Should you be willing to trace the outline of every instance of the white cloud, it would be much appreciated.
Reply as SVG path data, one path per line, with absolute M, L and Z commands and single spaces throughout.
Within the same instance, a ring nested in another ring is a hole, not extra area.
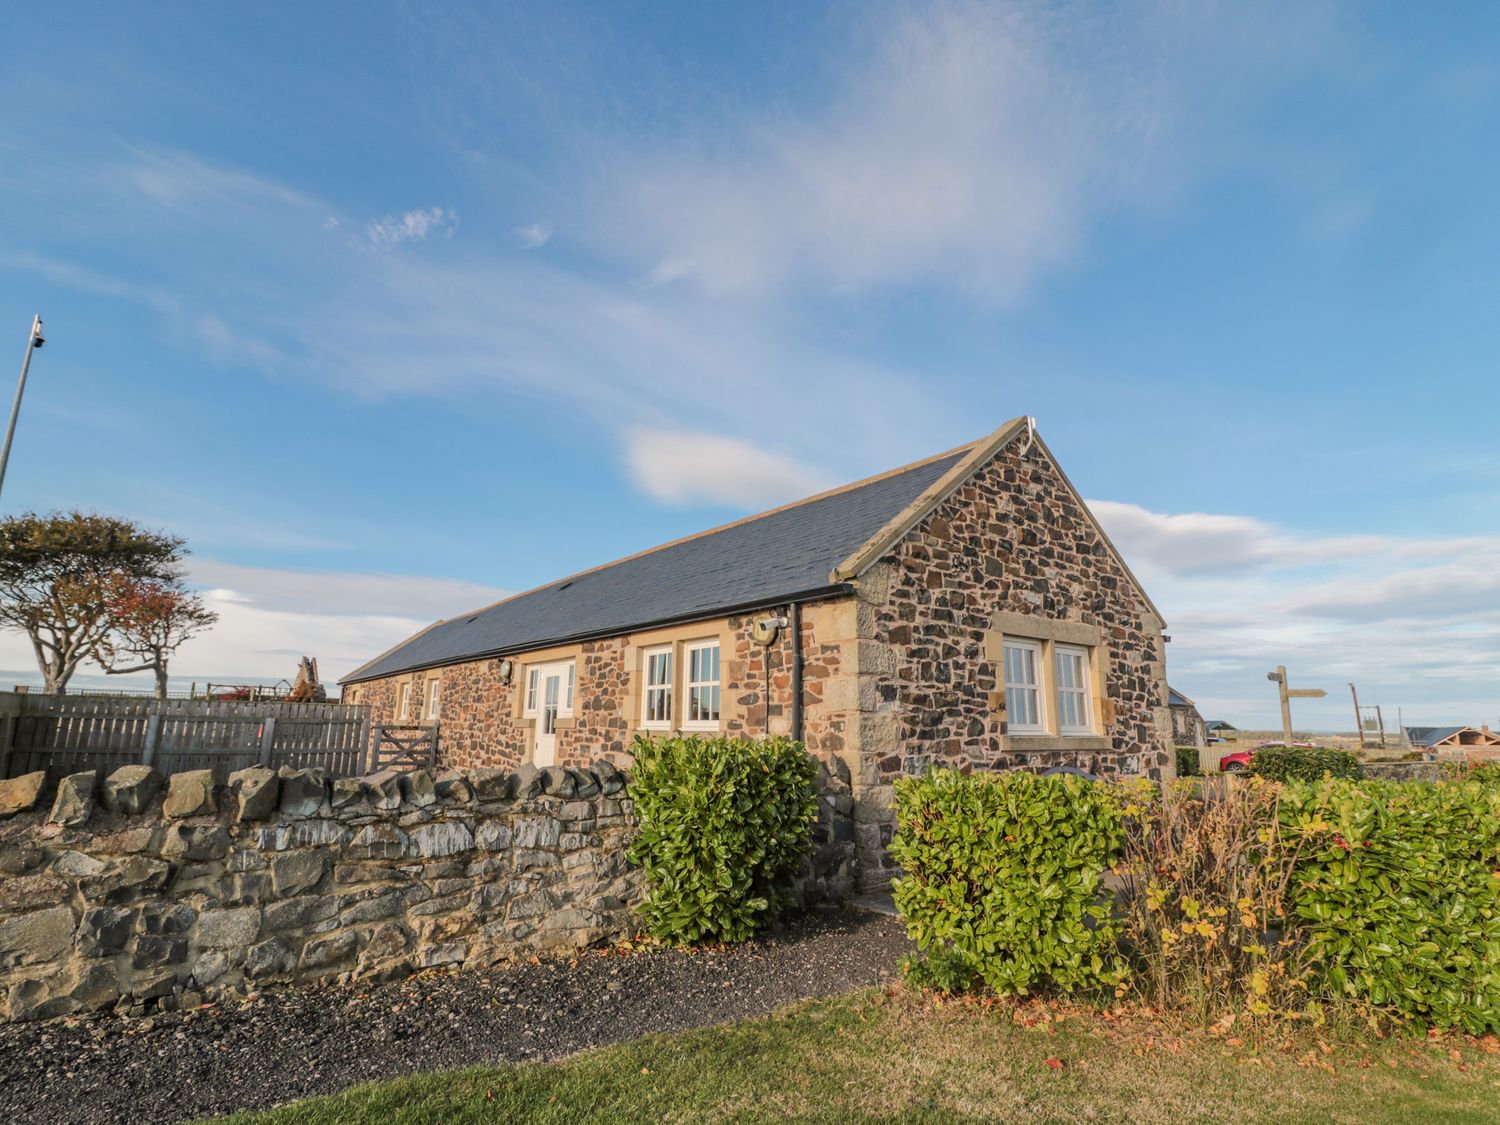
M 179 150 L 136 150 L 124 169 L 110 169 L 108 173 L 112 177 L 122 170 L 126 180 L 150 200 L 165 207 L 179 208 L 188 205 L 233 208 L 271 204 L 283 207 L 304 208 L 316 206 L 309 197 L 278 182 L 238 170 L 210 164 Z
M 808 496 L 827 487 L 825 478 L 815 470 L 734 438 L 711 434 L 677 432 L 654 429 L 636 429 L 627 436 L 626 461 L 635 485 L 660 502 L 676 505 L 708 504 L 763 508 Z
M 1269 730 L 1279 725 L 1274 690 L 1263 680 L 1266 671 L 1285 663 L 1296 686 L 1325 688 L 1328 699 L 1297 701 L 1294 715 L 1300 728 L 1353 729 L 1348 682 L 1358 684 L 1362 703 L 1382 705 L 1393 727 L 1400 709 L 1408 723 L 1495 723 L 1500 710 L 1500 537 L 1354 536 L 1295 532 L 1244 516 L 1155 513 L 1128 503 L 1088 502 L 1166 616 L 1173 640 L 1168 650 L 1170 675 L 1175 685 L 1195 698 L 1206 715 Z
M 206 682 L 292 678 L 300 655 L 317 657 L 322 678 L 329 683 L 437 619 L 481 607 L 503 597 L 506 592 L 479 584 L 454 579 L 259 568 L 199 559 L 192 561 L 188 580 L 200 587 L 205 602 L 221 615 L 214 628 L 184 645 L 172 662 L 173 680 Z M 28 642 L 21 633 L 0 632 L 0 666 L 19 683 L 38 679 Z M 104 677 L 91 668 L 84 670 L 93 686 L 146 686 L 149 678 Z
M 551 238 L 554 232 L 554 228 L 552 224 L 544 222 L 536 222 L 516 227 L 513 232 L 519 239 L 524 250 L 536 249 L 546 244 Z
M 408 241 L 424 241 L 432 231 L 445 231 L 450 237 L 457 224 L 457 215 L 451 208 L 434 207 L 426 209 L 411 210 L 400 215 L 387 216 L 383 219 L 366 225 L 366 235 L 370 243 L 377 246 L 389 246 Z
M 761 294 L 790 282 L 844 289 L 931 281 L 991 299 L 1014 300 L 1044 275 L 1075 257 L 1094 222 L 1119 210 L 1161 200 L 1209 157 L 1195 132 L 1211 132 L 1205 121 L 1246 88 L 1261 90 L 1277 71 L 1258 63 L 1306 50 L 1317 41 L 1318 4 L 1252 16 L 1220 5 L 1139 4 L 1116 10 L 1083 3 L 1042 6 L 955 1 L 900 9 L 873 33 L 853 37 L 854 50 L 829 55 L 855 61 L 829 76 L 824 103 L 802 113 L 758 106 L 738 120 L 713 120 L 703 135 L 639 157 L 601 207 L 617 238 L 655 280 L 690 277 L 715 294 Z M 635 212 L 620 222 L 620 199 Z

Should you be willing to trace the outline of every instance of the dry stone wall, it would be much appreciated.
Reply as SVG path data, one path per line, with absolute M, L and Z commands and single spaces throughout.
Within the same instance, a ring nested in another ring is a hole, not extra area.
M 43 1018 L 105 1008 L 174 1007 L 237 994 L 269 984 L 390 976 L 428 967 L 485 965 L 526 955 L 557 953 L 631 932 L 641 889 L 639 873 L 626 867 L 625 848 L 636 827 L 623 776 L 606 762 L 593 769 L 388 773 L 329 781 L 316 771 L 250 769 L 233 774 L 229 788 L 216 788 L 208 771 L 174 775 L 169 784 L 146 766 L 123 767 L 101 782 L 91 773 L 64 778 L 53 790 L 40 773 L 0 783 L 0 1016 L 9 1019 Z

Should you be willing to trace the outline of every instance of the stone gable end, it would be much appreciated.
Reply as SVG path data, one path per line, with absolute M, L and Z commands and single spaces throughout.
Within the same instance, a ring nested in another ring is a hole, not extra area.
M 1097 530 L 1076 494 L 1039 442 L 1022 455 L 1019 441 L 1009 444 L 967 478 L 857 580 L 871 649 L 860 662 L 861 697 L 871 701 L 861 713 L 858 762 L 853 762 L 861 884 L 876 887 L 893 874 L 883 853 L 893 828 L 891 783 L 902 774 L 919 774 L 932 766 L 984 769 L 1075 767 L 1100 776 L 1168 776 L 1171 769 L 1163 642 L 1160 622 L 1119 559 Z M 1007 633 L 1087 644 L 1092 653 L 1094 735 L 1086 737 L 1025 737 L 1007 732 L 1001 639 Z

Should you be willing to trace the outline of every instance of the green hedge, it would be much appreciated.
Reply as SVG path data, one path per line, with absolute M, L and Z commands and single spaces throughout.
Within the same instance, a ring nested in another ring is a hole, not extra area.
M 1349 782 L 1329 779 L 1316 784 L 1287 786 L 1278 810 L 1284 834 L 1305 848 L 1296 868 L 1294 899 L 1298 936 L 1306 939 L 1306 955 L 1328 990 L 1443 1027 L 1457 1027 L 1473 1033 L 1500 1030 L 1500 790 L 1478 782 Z
M 1342 750 L 1318 747 L 1269 747 L 1253 751 L 1250 770 L 1254 774 L 1274 781 L 1319 781 L 1326 773 L 1338 778 L 1358 779 L 1363 776 L 1363 769 L 1358 758 L 1353 754 Z
M 768 922 L 788 900 L 791 880 L 808 854 L 816 812 L 816 764 L 801 743 L 779 738 L 759 740 L 675 736 L 637 739 L 631 750 L 636 760 L 628 787 L 641 827 L 628 852 L 629 859 L 644 868 L 648 894 L 640 910 L 650 934 L 677 944 L 705 941 L 742 941 Z
M 1200 776 L 1200 755 L 1197 747 L 1189 746 L 1176 746 L 1175 751 L 1176 776 L 1183 777 Z
M 920 778 L 904 778 L 895 783 L 899 828 L 889 850 L 905 874 L 895 884 L 895 902 L 918 946 L 937 955 L 952 978 L 954 957 L 998 994 L 1024 994 L 1047 987 L 1072 990 L 1111 986 L 1123 979 L 1124 972 L 1101 876 L 1123 842 L 1121 813 L 1111 788 L 1074 776 L 1043 777 L 1018 771 L 966 776 L 952 770 L 935 770 Z

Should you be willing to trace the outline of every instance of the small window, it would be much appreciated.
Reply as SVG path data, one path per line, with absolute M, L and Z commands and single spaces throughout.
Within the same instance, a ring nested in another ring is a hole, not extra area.
M 430 721 L 435 721 L 439 718 L 440 698 L 440 680 L 435 678 L 428 681 L 426 718 Z
M 402 682 L 398 686 L 395 718 L 399 721 L 407 719 L 408 713 L 411 686 L 409 682 Z
M 1058 645 L 1053 648 L 1059 734 L 1091 734 L 1089 658 L 1087 649 L 1071 646 Z
M 1045 718 L 1042 708 L 1042 697 L 1040 679 L 1041 647 L 1037 642 L 1006 639 L 1004 643 L 1005 687 L 1008 732 L 1016 734 L 1045 734 Z
M 687 677 L 685 686 L 686 696 L 686 712 L 684 718 L 684 728 L 703 729 L 718 729 L 720 715 L 720 647 L 717 641 L 693 643 L 686 647 Z
M 645 651 L 644 655 L 643 727 L 656 729 L 669 729 L 672 721 L 673 654 L 670 647 Z
M 554 717 L 569 717 L 573 715 L 574 701 L 575 660 L 532 666 L 527 671 L 523 718 L 540 718 L 550 707 Z

